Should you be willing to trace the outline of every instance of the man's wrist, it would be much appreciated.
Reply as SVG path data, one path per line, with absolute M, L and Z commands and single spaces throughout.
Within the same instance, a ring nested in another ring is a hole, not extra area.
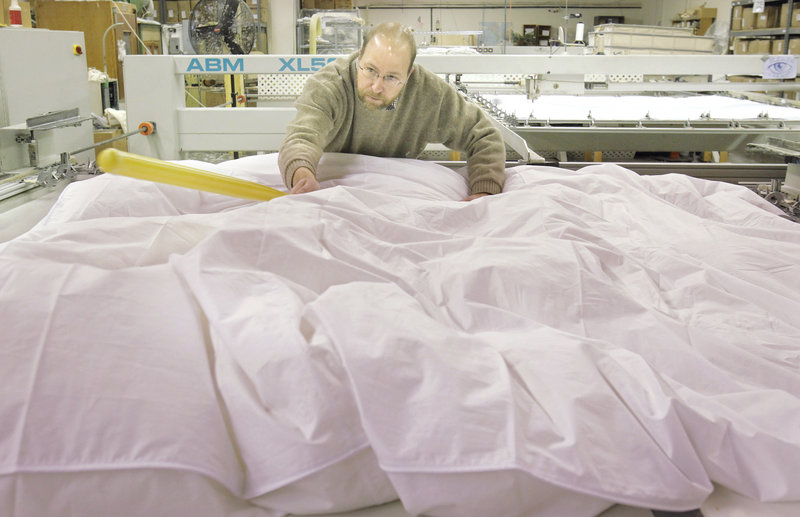
M 296 160 L 291 162 L 287 168 L 287 176 L 286 178 L 289 189 L 293 187 L 295 183 L 295 175 L 298 170 L 302 168 L 307 170 L 311 177 L 315 177 L 314 166 L 309 162 L 305 160 Z

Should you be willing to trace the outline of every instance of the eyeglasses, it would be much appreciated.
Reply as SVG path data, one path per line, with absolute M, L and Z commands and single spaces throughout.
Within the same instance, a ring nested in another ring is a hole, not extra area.
M 385 86 L 390 89 L 400 87 L 404 82 L 394 75 L 390 74 L 381 75 L 378 71 L 371 67 L 367 66 L 362 67 L 357 61 L 357 67 L 367 78 L 373 82 L 382 79 Z

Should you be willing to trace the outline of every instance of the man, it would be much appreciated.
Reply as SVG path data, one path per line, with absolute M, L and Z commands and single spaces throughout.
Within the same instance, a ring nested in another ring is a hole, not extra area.
M 462 97 L 457 91 L 436 75 L 420 66 L 414 66 L 416 47 L 412 32 L 395 22 L 377 25 L 368 33 L 358 53 L 333 61 L 310 78 L 296 103 L 297 115 L 287 128 L 287 134 L 279 153 L 279 165 L 286 184 L 294 194 L 320 189 L 315 172 L 323 151 L 352 153 L 390 157 L 417 158 L 429 143 L 441 143 L 452 149 L 466 152 L 470 194 L 467 200 L 501 192 L 504 184 L 505 147 L 499 132 L 480 108 Z

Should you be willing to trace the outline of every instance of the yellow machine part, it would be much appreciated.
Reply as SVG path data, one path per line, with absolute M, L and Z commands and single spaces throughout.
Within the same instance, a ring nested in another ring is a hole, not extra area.
M 97 164 L 104 172 L 178 186 L 240 198 L 255 200 L 268 200 L 288 194 L 261 184 L 187 166 L 121 151 L 113 148 L 102 150 L 97 157 Z

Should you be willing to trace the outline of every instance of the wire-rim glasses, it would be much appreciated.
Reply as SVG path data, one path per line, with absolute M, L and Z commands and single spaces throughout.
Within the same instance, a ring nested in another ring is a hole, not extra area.
M 379 79 L 383 79 L 383 84 L 388 88 L 397 88 L 406 82 L 391 74 L 386 74 L 382 75 L 375 69 L 369 66 L 362 67 L 358 61 L 356 61 L 356 65 L 359 71 L 363 73 L 365 77 L 374 82 Z

